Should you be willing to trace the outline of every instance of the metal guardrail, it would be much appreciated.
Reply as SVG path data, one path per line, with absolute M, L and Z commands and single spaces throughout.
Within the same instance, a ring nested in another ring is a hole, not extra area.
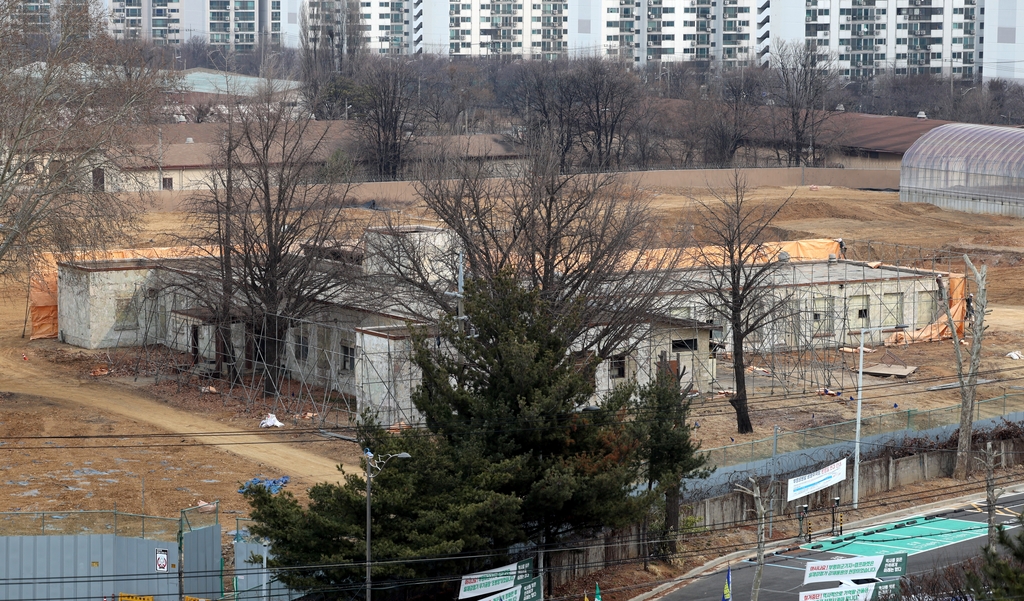
M 768 459 L 773 456 L 773 448 L 779 454 L 813 449 L 817 447 L 855 440 L 856 419 L 797 431 L 779 432 L 777 440 L 774 436 L 744 443 L 740 443 L 704 450 L 712 466 L 721 467 Z M 960 420 L 960 404 L 935 409 L 922 411 L 912 409 L 861 418 L 861 439 L 877 435 L 901 431 L 921 431 L 940 426 L 958 424 Z M 975 403 L 975 421 L 1004 416 L 1014 412 L 1024 411 L 1024 393 L 1002 395 Z

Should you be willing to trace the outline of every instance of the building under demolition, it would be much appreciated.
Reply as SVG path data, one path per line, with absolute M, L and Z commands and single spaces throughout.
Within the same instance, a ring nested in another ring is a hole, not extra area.
M 272 316 L 259 318 L 287 320 L 286 328 L 273 328 L 243 315 L 216 318 L 191 292 L 175 283 L 182 270 L 175 258 L 126 257 L 61 263 L 57 266 L 56 335 L 63 342 L 86 348 L 133 349 L 163 363 L 177 377 L 221 380 L 216 387 L 253 399 L 271 392 L 279 411 L 316 413 L 323 422 L 332 412 L 353 416 L 368 408 L 385 424 L 418 421 L 410 397 L 420 378 L 412 359 L 412 335 L 416 329 L 430 337 L 433 324 L 377 302 L 361 302 L 355 297 L 324 299 L 321 310 L 303 320 Z M 763 329 L 747 339 L 750 361 L 760 360 L 788 387 L 834 386 L 841 370 L 840 348 L 859 345 L 862 328 L 881 328 L 865 337 L 865 344 L 878 345 L 901 325 L 909 331 L 926 329 L 945 313 L 943 286 L 950 286 L 949 272 L 837 258 L 841 246 L 831 241 L 817 241 L 828 257 L 800 255 L 778 262 L 770 283 L 780 313 Z M 595 375 L 596 401 L 620 382 L 635 381 L 642 384 L 653 378 L 658 364 L 665 363 L 697 392 L 706 393 L 729 386 L 719 382 L 719 359 L 731 351 L 729 327 L 701 302 L 697 292 L 708 277 L 701 267 L 676 269 L 664 304 L 665 316 L 647 318 L 619 353 L 612 353 L 600 363 Z M 963 277 L 955 275 L 957 295 L 963 296 Z M 267 331 L 284 331 L 280 340 L 267 339 Z M 416 233 L 437 242 L 438 231 Z M 218 336 L 217 328 L 227 328 L 230 334 Z

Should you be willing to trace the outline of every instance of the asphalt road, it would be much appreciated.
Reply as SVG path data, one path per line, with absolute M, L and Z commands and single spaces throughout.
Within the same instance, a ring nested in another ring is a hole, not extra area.
M 841 540 L 828 537 L 813 541 L 812 545 L 822 545 L 819 549 L 801 549 L 767 555 L 759 597 L 760 601 L 798 601 L 800 592 L 841 587 L 841 583 L 836 582 L 802 585 L 807 562 L 841 559 L 860 556 L 908 552 L 908 574 L 921 573 L 977 555 L 986 542 L 987 532 L 985 506 L 981 503 L 952 505 L 947 509 L 897 520 L 883 516 L 870 525 L 859 525 L 857 530 L 846 529 Z M 720 569 L 662 597 L 667 601 L 721 600 L 726 577 L 726 569 Z M 755 569 L 752 559 L 731 563 L 733 600 L 749 600 Z M 996 523 L 1004 523 L 1009 528 L 1019 526 L 1018 516 L 1024 509 L 1024 493 L 1000 497 Z M 886 525 L 884 532 L 877 530 Z

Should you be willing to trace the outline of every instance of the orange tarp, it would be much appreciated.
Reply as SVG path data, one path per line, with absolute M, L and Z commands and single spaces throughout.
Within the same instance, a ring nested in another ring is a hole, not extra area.
M 894 333 L 884 342 L 886 346 L 921 342 L 938 341 L 952 338 L 952 332 L 949 325 L 949 319 L 944 311 L 934 322 L 918 330 L 911 332 L 898 331 Z M 966 308 L 966 279 L 964 275 L 952 273 L 948 275 L 949 287 L 949 307 L 959 338 L 963 337 L 965 328 Z
M 648 251 L 642 256 L 634 254 L 626 256 L 621 264 L 631 267 L 635 266 L 645 269 L 675 268 L 680 269 L 706 266 L 710 262 L 717 257 L 717 264 L 725 265 L 728 259 L 725 250 L 718 246 L 706 246 L 680 249 L 659 248 Z M 765 242 L 751 251 L 751 263 L 760 263 L 776 260 L 780 253 L 785 252 L 789 254 L 789 260 L 794 262 L 826 260 L 832 255 L 842 259 L 839 243 L 831 239 L 807 239 L 805 240 L 778 242 Z
M 30 339 L 57 338 L 59 329 L 57 311 L 57 267 L 58 257 L 52 253 L 44 253 L 32 272 L 29 300 L 29 309 L 31 328 Z M 139 259 L 174 258 L 200 255 L 206 253 L 206 249 L 195 247 L 160 247 L 137 249 L 117 249 L 105 251 L 98 251 L 75 257 L 76 261 L 96 261 L 126 259 Z

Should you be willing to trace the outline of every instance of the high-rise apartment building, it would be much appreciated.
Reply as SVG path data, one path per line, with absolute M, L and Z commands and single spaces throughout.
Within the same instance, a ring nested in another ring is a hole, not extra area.
M 179 44 L 194 36 L 204 36 L 211 45 L 232 50 L 250 50 L 263 40 L 273 45 L 297 46 L 299 41 L 298 14 L 300 0 L 111 0 L 109 5 L 111 34 L 118 38 L 150 40 L 157 44 Z M 286 4 L 286 10 L 282 10 L 282 3 Z
M 411 0 L 410 17 L 395 25 L 411 29 L 408 52 L 448 53 L 451 57 L 516 56 L 538 59 L 552 59 L 562 57 L 601 56 L 643 64 L 650 61 L 723 60 L 729 65 L 748 64 L 756 55 L 751 28 L 754 0 L 572 0 L 568 2 L 528 2 L 475 0 L 465 3 L 434 0 Z
M 869 78 L 887 71 L 893 71 L 898 74 L 931 74 L 972 79 L 978 74 L 983 48 L 983 7 L 979 8 L 976 0 L 771 0 L 769 39 L 800 40 L 807 46 L 831 53 L 838 58 L 838 67 L 850 78 Z
M 782 39 L 832 54 L 846 76 L 866 79 L 888 71 L 904 74 L 931 74 L 954 78 L 996 77 L 1024 79 L 1024 2 L 1013 0 L 943 0 L 571 0 L 556 2 L 521 0 L 140 0 L 110 0 L 111 29 L 115 36 L 152 39 L 158 43 L 179 43 L 195 35 L 206 36 L 211 44 L 237 50 L 251 49 L 262 41 L 289 46 L 299 46 L 299 15 L 305 6 L 313 23 L 339 47 L 357 44 L 371 53 L 392 54 L 434 53 L 457 57 L 511 56 L 538 59 L 597 56 L 643 64 L 650 62 L 708 61 L 726 68 L 769 63 L 773 44 Z M 25 8 L 47 14 L 49 3 L 33 0 Z M 993 25 L 985 36 L 986 7 Z

